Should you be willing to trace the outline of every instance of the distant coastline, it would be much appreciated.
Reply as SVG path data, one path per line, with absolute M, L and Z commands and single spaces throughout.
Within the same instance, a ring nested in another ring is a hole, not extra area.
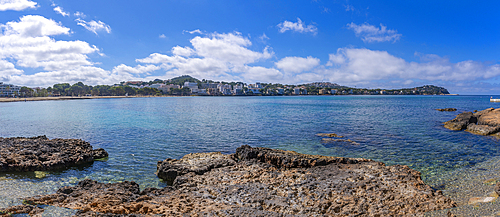
M 34 101 L 40 101 L 61 100 L 71 100 L 92 99 L 98 99 L 119 98 L 138 98 L 159 97 L 173 97 L 175 96 L 170 96 L 164 95 L 162 96 L 80 96 L 82 97 L 74 96 L 70 96 L 50 97 L 37 97 L 17 98 L 0 98 L 0 102 L 15 102 Z

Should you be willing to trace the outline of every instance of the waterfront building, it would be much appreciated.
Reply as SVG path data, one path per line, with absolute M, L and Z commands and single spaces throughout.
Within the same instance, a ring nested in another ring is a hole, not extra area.
M 13 97 L 17 95 L 19 95 L 20 88 L 21 87 L 10 84 L 5 84 L 2 82 L 0 82 L 0 97 Z
M 242 95 L 243 93 L 243 86 L 241 85 L 235 85 L 233 88 L 233 94 L 236 95 Z
M 219 92 L 224 95 L 231 95 L 232 93 L 232 86 L 228 84 L 219 84 L 217 88 L 218 88 Z
M 199 89 L 198 88 L 198 84 L 195 82 L 185 82 L 183 87 L 187 87 L 192 90 L 190 91 L 193 93 L 198 93 Z
M 285 91 L 286 90 L 282 88 L 278 88 L 277 91 L 278 95 L 283 95 Z
M 300 95 L 300 90 L 302 89 L 298 88 L 294 88 L 293 90 L 293 94 L 296 95 Z

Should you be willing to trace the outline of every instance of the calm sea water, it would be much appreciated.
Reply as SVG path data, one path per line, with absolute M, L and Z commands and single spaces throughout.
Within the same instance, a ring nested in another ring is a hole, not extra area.
M 494 157 L 500 156 L 500 142 L 498 138 L 473 135 L 466 132 L 457 132 L 444 129 L 442 122 L 452 119 L 460 112 L 500 107 L 499 103 L 489 103 L 489 96 L 299 96 L 294 97 L 170 97 L 78 100 L 0 103 L 1 137 L 33 136 L 44 135 L 50 138 L 78 138 L 89 142 L 96 148 L 105 148 L 110 154 L 109 160 L 96 162 L 90 166 L 49 173 L 43 178 L 37 178 L 34 173 L 18 173 L 0 174 L 0 208 L 20 202 L 19 197 L 55 192 L 61 186 L 74 184 L 83 179 L 89 178 L 105 182 L 132 180 L 138 182 L 143 187 L 161 187 L 166 185 L 154 175 L 157 161 L 169 158 L 179 158 L 188 153 L 218 151 L 232 154 L 238 146 L 246 145 L 292 150 L 303 153 L 334 156 L 370 158 L 390 165 L 405 164 L 421 172 L 425 181 L 433 185 L 442 173 L 473 166 Z M 335 133 L 360 144 L 341 143 L 323 143 L 316 133 Z M 457 112 L 440 112 L 433 109 L 449 107 L 458 108 Z

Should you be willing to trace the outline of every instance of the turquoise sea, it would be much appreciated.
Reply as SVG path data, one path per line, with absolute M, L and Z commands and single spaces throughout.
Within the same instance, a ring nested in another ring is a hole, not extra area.
M 466 169 L 500 155 L 500 138 L 474 135 L 466 132 L 458 132 L 445 129 L 442 123 L 452 119 L 461 112 L 500 107 L 500 103 L 489 103 L 490 96 L 292 96 L 286 97 L 163 97 L 22 102 L 0 103 L 1 137 L 28 137 L 44 135 L 50 138 L 77 138 L 90 142 L 94 148 L 105 148 L 111 156 L 105 161 L 98 161 L 89 166 L 48 173 L 44 177 L 30 173 L 0 173 L 0 208 L 20 203 L 18 198 L 39 194 L 54 193 L 60 186 L 76 184 L 80 180 L 89 178 L 105 182 L 132 180 L 144 187 L 161 187 L 167 185 L 155 176 L 157 161 L 169 158 L 179 158 L 188 153 L 218 151 L 231 154 L 240 145 L 259 146 L 297 151 L 302 153 L 335 156 L 370 158 L 390 165 L 403 164 L 421 172 L 424 180 L 432 186 L 438 189 L 440 175 L 459 169 Z M 357 145 L 343 142 L 323 143 L 316 133 L 335 133 L 360 144 Z M 433 109 L 450 107 L 457 108 L 457 112 L 440 112 Z

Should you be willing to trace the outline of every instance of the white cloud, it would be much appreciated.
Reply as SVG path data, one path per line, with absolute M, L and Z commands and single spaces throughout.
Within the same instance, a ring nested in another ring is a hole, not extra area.
M 348 24 L 347 23 L 347 27 L 355 32 L 356 36 L 361 38 L 364 42 L 386 42 L 386 41 L 390 42 L 394 42 L 398 41 L 401 37 L 403 35 L 399 34 L 398 34 L 396 30 L 393 30 L 387 29 L 387 27 L 381 24 L 380 23 L 380 28 L 377 27 L 369 24 L 363 24 L 359 25 L 352 23 Z
M 94 66 L 87 55 L 94 53 L 99 53 L 99 49 L 83 41 L 58 41 L 50 36 L 63 35 L 70 33 L 70 29 L 63 26 L 59 23 L 41 16 L 28 15 L 23 17 L 18 21 L 7 22 L 6 24 L 0 24 L 0 28 L 4 34 L 0 34 L 0 81 L 12 83 L 17 85 L 36 86 L 50 86 L 56 83 L 65 82 L 75 82 L 82 81 L 87 84 L 108 84 L 129 78 L 134 78 L 134 76 L 126 72 L 110 72 Z M 16 67 L 32 68 L 35 69 L 40 68 L 46 71 L 34 73 L 30 75 L 24 74 L 24 70 L 16 69 Z M 139 65 L 136 70 L 145 70 Z
M 268 83 L 272 82 L 281 81 L 283 80 L 283 73 L 276 69 L 272 68 L 267 68 L 259 66 L 256 66 L 252 67 L 245 67 L 245 73 L 243 74 L 243 78 L 248 82 L 263 82 Z
M 37 3 L 32 1 L 26 0 L 0 0 L 0 11 L 5 11 L 10 10 L 21 11 L 29 8 L 32 9 L 36 8 Z
M 63 10 L 60 6 L 58 6 L 53 9 L 56 13 L 57 13 L 63 16 L 69 16 L 70 14 L 64 11 Z
M 285 21 L 277 25 L 278 28 L 280 33 L 283 33 L 290 30 L 290 31 L 294 31 L 302 33 L 307 33 L 309 32 L 315 35 L 316 33 L 317 35 L 317 27 L 311 24 L 306 26 L 305 23 L 302 22 L 301 19 L 297 18 L 297 22 L 296 23 L 289 21 Z
M 57 41 L 49 37 L 53 35 L 69 34 L 70 29 L 63 26 L 59 23 L 41 16 L 28 15 L 21 18 L 19 22 L 9 22 L 5 24 L 0 24 L 0 28 L 3 29 L 3 35 L 0 35 L 0 59 L 10 59 L 15 62 L 17 66 L 36 68 L 41 67 L 46 70 L 57 70 L 82 65 L 89 65 L 93 64 L 87 58 L 86 54 L 92 53 L 99 50 L 94 46 L 90 46 L 88 43 L 81 41 Z
M 112 84 L 127 80 L 136 80 L 137 78 L 127 73 L 123 72 L 117 73 L 119 72 L 110 73 L 110 72 L 100 68 L 92 66 L 80 66 L 72 68 L 54 71 L 40 72 L 32 75 L 28 75 L 10 76 L 7 82 L 18 85 L 24 85 L 33 87 L 38 86 L 51 86 L 57 83 L 68 83 L 72 84 L 80 81 L 88 85 L 105 84 Z
M 286 57 L 275 63 L 276 67 L 286 72 L 295 73 L 301 73 L 301 72 L 310 70 L 320 64 L 320 60 L 318 58 L 314 58 L 310 56 L 306 57 L 308 58 L 296 57 Z
M 345 11 L 355 11 L 355 8 L 351 5 L 345 5 Z
M 79 18 L 76 19 L 78 25 L 82 26 L 86 29 L 98 35 L 97 31 L 106 31 L 107 33 L 111 33 L 111 27 L 103 22 L 101 21 L 95 21 L 93 20 L 88 22 Z
M 436 55 L 423 55 L 422 62 L 408 62 L 401 58 L 392 55 L 385 51 L 380 51 L 365 49 L 345 48 L 341 48 L 334 54 L 330 54 L 330 61 L 325 67 L 314 72 L 321 74 L 330 81 L 346 84 L 360 84 L 378 81 L 396 80 L 402 83 L 407 83 L 411 80 L 419 80 L 443 82 L 476 81 L 484 79 L 489 79 L 500 75 L 500 64 L 485 64 L 480 62 L 469 60 L 456 63 L 451 63 L 448 59 L 440 57 Z
M 158 37 L 164 39 L 164 38 L 168 38 L 163 34 L 162 34 Z
M 203 34 L 201 30 L 197 29 L 196 30 L 190 31 L 184 30 L 183 33 L 186 32 L 190 34 L 195 34 L 195 33 L 199 34 Z
M 270 38 L 264 33 L 258 38 L 261 39 L 263 41 L 269 40 Z
M 87 16 L 83 13 L 78 11 L 74 13 L 74 16 L 81 18 L 85 18 Z
M 113 68 L 113 73 L 120 74 L 126 73 L 133 74 L 142 74 L 154 71 L 161 69 L 161 67 L 154 65 L 145 65 L 147 66 L 138 65 L 134 67 L 131 67 L 124 64 L 120 64 L 120 65 Z
M 48 36 L 64 34 L 70 34 L 70 29 L 65 27 L 60 23 L 55 22 L 54 20 L 48 19 L 44 17 L 36 15 L 27 15 L 20 18 L 20 22 L 9 22 L 5 24 L 0 24 L 0 27 L 3 31 L 3 36 L 16 35 L 16 37 L 31 37 Z
M 188 47 L 184 47 L 176 46 L 172 48 L 172 53 L 177 56 L 181 56 L 188 57 L 194 54 L 195 52 L 194 50 Z
M 172 48 L 172 56 L 157 53 L 153 53 L 149 57 L 135 60 L 138 62 L 150 64 L 159 64 L 166 72 L 166 76 L 190 75 L 201 78 L 224 80 L 232 80 L 236 79 L 238 74 L 246 73 L 252 68 L 246 65 L 254 63 L 260 60 L 267 59 L 274 55 L 267 47 L 261 52 L 253 51 L 247 48 L 252 45 L 251 41 L 247 38 L 242 36 L 241 33 L 235 32 L 224 34 L 214 33 L 204 37 L 197 36 L 190 40 L 192 47 L 183 47 L 177 46 Z

